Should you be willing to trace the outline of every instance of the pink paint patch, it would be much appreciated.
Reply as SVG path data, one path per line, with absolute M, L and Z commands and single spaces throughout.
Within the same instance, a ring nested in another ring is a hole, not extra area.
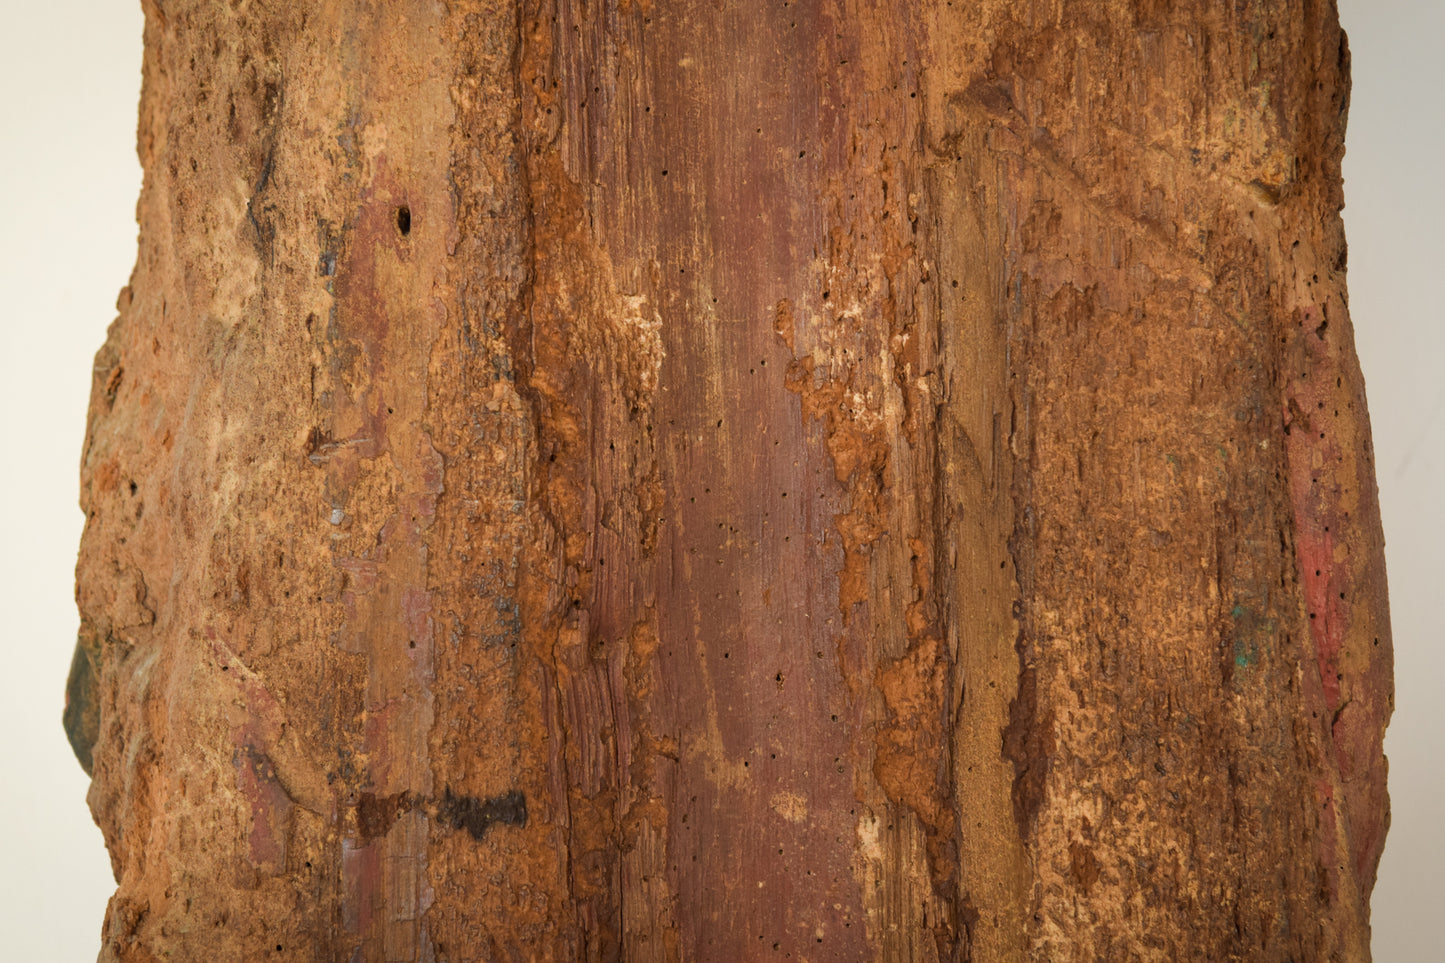
M 240 747 L 235 754 L 236 779 L 238 792 L 250 804 L 252 823 L 249 839 L 249 858 L 255 869 L 278 874 L 284 867 L 290 814 L 294 804 L 276 779 L 274 768 L 267 756 L 248 747 Z
M 421 491 L 434 495 L 442 493 L 444 485 L 444 461 L 441 455 L 432 445 L 427 436 L 421 436 L 417 443 L 417 460 L 423 466 Z M 431 499 L 434 514 L 435 499 Z M 443 320 L 445 313 L 444 307 L 441 312 Z
M 375 908 L 375 898 L 381 874 L 380 847 L 373 843 L 359 843 L 350 839 L 342 839 L 342 870 L 344 899 L 342 911 L 343 924 L 348 932 L 356 934 L 366 933 L 371 929 Z
M 424 640 L 429 640 L 431 635 L 431 597 L 429 592 L 415 588 L 408 588 L 403 592 L 402 603 L 403 617 L 411 640 L 419 644 Z
M 1300 531 L 1297 535 L 1298 555 L 1312 639 L 1326 703 L 1332 713 L 1338 708 L 1340 701 L 1340 676 L 1339 657 L 1344 641 L 1345 614 L 1340 610 L 1336 599 L 1331 597 L 1334 539 L 1329 533 L 1322 533 L 1311 537 Z
M 389 787 L 392 772 L 391 735 L 394 729 L 400 703 L 394 700 L 383 705 L 368 710 L 364 725 L 364 742 L 368 755 L 368 775 L 370 785 L 374 787 Z
M 1323 339 L 1314 335 L 1322 310 L 1314 305 L 1300 312 L 1301 332 L 1312 378 L 1303 373 L 1291 382 L 1283 414 L 1290 474 L 1290 492 L 1295 522 L 1297 554 L 1314 652 L 1326 709 L 1333 714 L 1340 706 L 1342 674 L 1340 660 L 1349 616 L 1338 597 L 1348 590 L 1349 570 L 1335 565 L 1336 537 L 1341 517 L 1340 499 L 1330 468 L 1341 461 L 1338 443 L 1325 426 L 1324 413 L 1334 405 L 1331 393 L 1333 363 Z
M 431 592 L 415 587 L 404 590 L 401 601 L 402 617 L 409 637 L 408 653 L 413 665 L 413 672 L 423 685 L 429 685 L 434 681 L 435 673 L 432 657 L 433 623 L 431 618 L 432 602 Z
M 333 564 L 338 568 L 346 572 L 351 578 L 351 591 L 357 594 L 364 594 L 373 590 L 379 582 L 379 567 L 376 561 L 362 558 L 343 557 L 335 559 Z

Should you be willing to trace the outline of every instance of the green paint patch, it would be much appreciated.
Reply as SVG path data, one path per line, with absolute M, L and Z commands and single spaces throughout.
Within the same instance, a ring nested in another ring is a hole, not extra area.
M 1243 639 L 1236 639 L 1234 649 L 1234 660 L 1236 667 L 1244 668 L 1254 665 L 1258 660 L 1258 650 Z
M 1236 636 L 1233 647 L 1234 665 L 1238 668 L 1246 668 L 1257 664 L 1262 654 L 1268 652 L 1269 643 L 1275 634 L 1277 626 L 1276 620 L 1269 618 L 1263 618 L 1243 605 L 1237 603 L 1232 608 L 1230 614 L 1236 625 Z
M 76 757 L 87 776 L 93 774 L 93 750 L 99 735 L 100 701 L 100 672 L 102 657 L 102 644 L 99 638 L 83 624 L 78 634 L 66 687 L 62 721 L 67 738 Z

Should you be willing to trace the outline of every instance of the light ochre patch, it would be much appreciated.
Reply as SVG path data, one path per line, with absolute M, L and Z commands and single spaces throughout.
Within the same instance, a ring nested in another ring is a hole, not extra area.
M 770 800 L 770 807 L 783 818 L 794 823 L 802 823 L 807 817 L 808 813 L 807 802 L 805 797 L 795 793 L 783 791 L 774 794 Z

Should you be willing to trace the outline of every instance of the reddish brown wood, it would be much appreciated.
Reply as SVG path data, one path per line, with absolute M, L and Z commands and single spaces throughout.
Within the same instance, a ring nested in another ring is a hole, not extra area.
M 423 2 L 282 6 L 171 1 L 147 5 L 140 258 L 97 366 L 83 476 L 82 629 L 66 716 L 120 882 L 106 921 L 102 959 L 507 960 L 1367 960 L 1368 899 L 1388 817 L 1381 739 L 1392 699 L 1387 603 L 1365 405 L 1345 301 L 1339 172 L 1349 54 L 1328 3 L 709 3 Z

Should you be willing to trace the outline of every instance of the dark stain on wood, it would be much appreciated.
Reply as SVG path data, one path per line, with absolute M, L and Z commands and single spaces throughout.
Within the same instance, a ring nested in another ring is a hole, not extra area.
M 367 792 L 360 794 L 356 807 L 356 820 L 359 837 L 366 840 L 385 836 L 402 814 L 418 809 L 447 828 L 464 830 L 473 840 L 481 841 L 493 825 L 525 827 L 529 818 L 525 794 L 519 790 L 512 790 L 494 797 L 484 798 L 455 793 L 449 786 L 438 800 L 427 800 L 410 791 L 383 795 Z
M 453 828 L 465 830 L 474 840 L 482 840 L 490 827 L 494 825 L 525 827 L 528 819 L 526 799 L 521 791 L 515 790 L 487 799 L 455 794 L 448 787 L 435 807 L 438 820 Z

